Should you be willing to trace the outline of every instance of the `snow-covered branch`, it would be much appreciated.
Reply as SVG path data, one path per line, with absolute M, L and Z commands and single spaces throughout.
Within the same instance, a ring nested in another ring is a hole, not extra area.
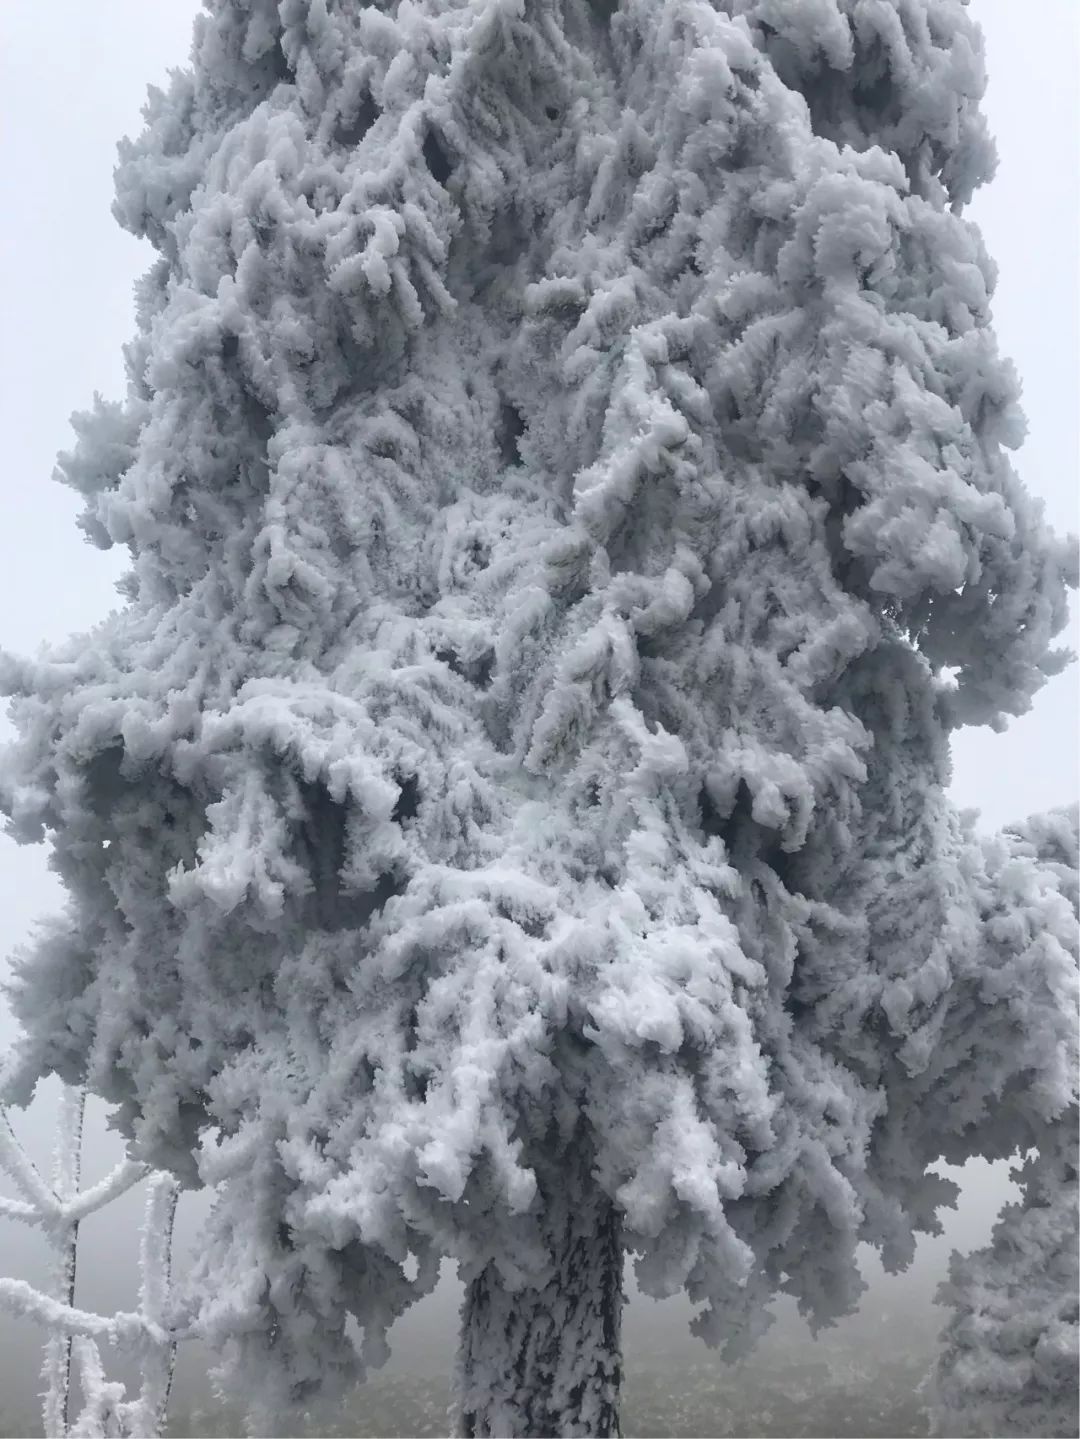
M 110 1203 L 146 1178 L 152 1172 L 149 1167 L 140 1162 L 124 1159 L 112 1171 L 94 1186 L 81 1192 L 61 1205 L 58 1216 L 64 1223 L 75 1223 Z
M 106 1439 L 106 1436 L 123 1435 L 141 1436 L 157 1433 L 159 1431 L 125 1424 L 124 1386 L 121 1382 L 107 1380 L 98 1347 L 93 1340 L 80 1336 L 72 1341 L 84 1402 L 82 1409 L 68 1431 L 68 1436 L 77 1436 L 81 1439 Z
M 0 1307 L 14 1317 L 29 1318 L 51 1330 L 72 1335 L 81 1335 L 104 1339 L 113 1344 L 152 1343 L 167 1342 L 172 1336 L 137 1312 L 123 1313 L 106 1316 L 79 1309 L 43 1294 L 36 1287 L 22 1280 L 0 1277 Z
M 81 1181 L 82 1141 L 86 1102 L 85 1088 L 64 1085 L 61 1090 L 58 1108 L 54 1157 L 54 1189 L 61 1207 L 77 1195 Z M 66 1434 L 70 1420 L 72 1356 L 72 1334 L 57 1322 L 48 1325 L 51 1332 L 46 1342 L 42 1376 L 44 1381 L 43 1415 L 46 1436 Z M 78 1221 L 67 1222 L 58 1218 L 48 1231 L 52 1254 L 50 1293 L 34 1296 L 47 1305 L 58 1303 L 69 1310 L 74 1308 L 78 1251 Z
M 60 1210 L 60 1200 L 51 1186 L 47 1184 L 15 1135 L 7 1111 L 0 1105 L 0 1166 L 9 1176 L 24 1196 L 25 1200 L 43 1217 L 56 1217 Z
M 16 1220 L 34 1225 L 39 1225 L 43 1222 L 40 1210 L 34 1205 L 0 1196 L 0 1217 Z
M 177 1343 L 191 1332 L 189 1323 L 178 1321 L 172 1302 L 172 1237 L 179 1186 L 173 1177 L 150 1171 L 146 1165 L 125 1159 L 96 1185 L 79 1190 L 85 1094 L 66 1087 L 61 1092 L 55 1155 L 55 1187 L 47 1186 L 18 1143 L 6 1114 L 0 1111 L 3 1165 L 29 1199 L 0 1201 L 0 1215 L 36 1225 L 43 1229 L 52 1251 L 52 1272 L 49 1292 L 16 1278 L 0 1277 L 0 1310 L 43 1326 L 48 1331 L 44 1363 L 43 1423 L 48 1436 L 158 1435 L 165 1423 Z M 140 1289 L 138 1310 L 102 1315 L 74 1304 L 79 1223 L 149 1177 L 139 1255 Z M 138 1397 L 127 1400 L 123 1383 L 106 1379 L 99 1344 L 136 1353 L 142 1377 Z M 84 1401 L 77 1417 L 71 1419 L 72 1366 Z

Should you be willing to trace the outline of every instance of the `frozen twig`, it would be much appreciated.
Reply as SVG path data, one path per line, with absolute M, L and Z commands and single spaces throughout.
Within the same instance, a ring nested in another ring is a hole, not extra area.
M 6 1218 L 34 1225 L 39 1225 L 43 1222 L 39 1211 L 34 1205 L 21 1201 L 0 1197 L 0 1217 Z
M 41 1215 L 54 1216 L 59 1210 L 60 1201 L 54 1191 L 44 1180 L 16 1137 L 6 1110 L 0 1105 L 0 1167 L 7 1173 L 28 1203 L 34 1206 Z
M 148 1166 L 135 1161 L 125 1159 L 95 1186 L 83 1191 L 61 1206 L 61 1216 L 67 1223 L 75 1223 L 110 1203 L 146 1178 L 151 1172 Z
M 85 1090 L 66 1087 L 61 1092 L 58 1118 L 53 1190 L 57 1203 L 56 1215 L 48 1230 L 54 1253 L 52 1280 L 54 1314 L 58 1316 L 61 1309 L 77 1315 L 74 1305 L 77 1259 L 78 1219 L 68 1220 L 63 1213 L 65 1204 L 78 1194 L 81 1177 L 82 1136 L 85 1111 Z M 46 1435 L 65 1435 L 69 1429 L 72 1349 L 71 1331 L 55 1317 L 50 1326 L 53 1332 L 46 1345 L 44 1367 L 43 1421 Z M 40 1298 L 48 1304 L 48 1295 Z
M 0 1167 L 9 1175 L 24 1198 L 0 1200 L 0 1216 L 41 1227 L 54 1254 L 48 1291 L 17 1279 L 0 1278 L 0 1310 L 42 1325 L 49 1331 L 44 1355 L 42 1409 L 45 1434 L 63 1439 L 73 1436 L 154 1436 L 163 1431 L 173 1374 L 177 1342 L 191 1332 L 186 1318 L 178 1322 L 172 1297 L 172 1238 L 179 1187 L 171 1176 L 154 1173 L 145 1165 L 126 1158 L 98 1183 L 80 1192 L 81 1156 L 85 1092 L 66 1088 L 61 1095 L 53 1185 L 48 1185 L 17 1139 L 6 1113 L 0 1107 Z M 74 1304 L 79 1221 L 115 1200 L 149 1176 L 140 1248 L 140 1294 L 138 1311 L 102 1315 Z M 138 1397 L 127 1401 L 125 1385 L 106 1378 L 100 1343 L 134 1352 L 140 1360 L 141 1382 Z M 83 1405 L 73 1420 L 71 1397 L 73 1367 L 76 1371 Z

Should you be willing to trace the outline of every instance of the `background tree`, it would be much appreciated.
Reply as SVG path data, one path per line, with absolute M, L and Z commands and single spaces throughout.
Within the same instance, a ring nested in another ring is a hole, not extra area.
M 943 1336 L 943 1350 L 932 1387 L 935 1434 L 998 1435 L 1004 1433 L 1072 1436 L 1078 1429 L 1077 1216 L 1076 1130 L 1061 1143 L 1062 1153 L 1045 1150 L 1018 1170 L 1024 1200 L 1005 1207 L 988 1247 L 965 1257 L 954 1254 L 942 1297 L 954 1310 Z
M 962 5 L 926 3 L 503 0 L 365 8 L 322 0 L 213 0 L 196 27 L 191 66 L 150 99 L 144 136 L 122 148 L 116 214 L 160 253 L 140 290 L 126 401 L 84 415 L 60 476 L 84 494 L 87 536 L 132 551 L 123 610 L 63 650 L 5 666 L 19 738 L 3 771 L 2 802 L 17 839 L 49 838 L 72 903 L 19 968 L 15 1004 L 25 1030 L 6 1090 L 18 1102 L 51 1070 L 116 1102 L 135 1157 L 220 1188 L 204 1247 L 197 1320 L 265 1432 L 314 1391 L 382 1361 L 387 1328 L 452 1255 L 466 1281 L 457 1420 L 464 1434 L 616 1432 L 622 1256 L 631 1251 L 647 1293 L 690 1292 L 701 1336 L 734 1352 L 761 1333 L 778 1290 L 822 1323 L 858 1302 L 860 1240 L 902 1265 L 953 1189 L 927 1170 L 936 1159 L 1013 1153 L 1068 1115 L 1071 954 L 1062 930 L 1020 966 L 1007 938 L 987 949 L 982 851 L 945 800 L 950 731 L 1018 713 L 1066 657 L 1053 649 L 1076 559 L 1048 530 L 1002 453 L 1021 434 L 1016 383 L 989 331 L 990 262 L 959 209 L 991 167 L 978 35 Z M 983 972 L 989 951 L 1011 978 L 996 987 Z
M 1020 1140 L 1020 1151 L 1036 1143 L 1013 1174 L 1021 1187 L 1021 1201 L 1004 1207 L 988 1247 L 965 1257 L 954 1254 L 939 1299 L 952 1308 L 932 1389 L 935 1432 L 943 1434 L 1006 1434 L 1073 1435 L 1078 1429 L 1078 1366 L 1080 1359 L 1077 1151 L 1079 1117 L 1073 1104 L 1057 1122 Z M 1010 1040 L 1027 1046 L 1052 1041 L 1040 1022 L 1037 981 L 1047 970 L 1036 956 L 1074 937 L 1078 899 L 1078 813 L 1075 807 L 1034 817 L 987 844 L 988 868 L 994 879 L 983 921 L 995 950 L 1008 954 L 1008 964 L 990 962 L 988 980 L 1005 991 L 1015 1016 Z M 1076 1008 L 1063 993 L 1062 1011 L 1076 1030 Z M 1075 1037 L 1065 1049 L 1076 1071 Z

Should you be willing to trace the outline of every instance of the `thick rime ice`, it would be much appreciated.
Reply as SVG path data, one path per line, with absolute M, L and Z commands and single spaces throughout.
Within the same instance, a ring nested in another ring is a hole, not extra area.
M 950 729 L 1018 714 L 1065 657 L 1053 649 L 1076 561 L 1023 490 L 1003 451 L 1022 435 L 1016 380 L 988 328 L 993 268 L 960 208 L 994 161 L 978 106 L 983 83 L 980 37 L 959 0 L 622 0 L 420 0 L 366 7 L 325 0 L 212 0 L 197 25 L 191 64 L 149 101 L 145 134 L 121 148 L 116 215 L 160 253 L 140 289 L 127 400 L 82 415 L 59 475 L 84 495 L 87 536 L 131 550 L 124 609 L 46 658 L 5 662 L 17 729 L 0 793 L 17 839 L 49 839 L 71 903 L 20 963 L 15 1001 L 25 1029 L 6 1088 L 17 1099 L 51 1069 L 113 1100 L 136 1157 L 220 1189 L 204 1248 L 201 1325 L 231 1374 L 262 1395 L 261 1426 L 322 1386 L 385 1358 L 385 1330 L 454 1255 L 468 1280 L 459 1405 L 468 1432 L 526 1432 L 541 1383 L 565 1398 L 557 1432 L 612 1432 L 618 1376 L 618 1296 L 605 1246 L 633 1251 L 646 1291 L 692 1295 L 702 1336 L 737 1352 L 768 1324 L 767 1300 L 782 1289 L 822 1323 L 857 1303 L 856 1244 L 868 1240 L 899 1266 L 953 1192 L 931 1163 L 1034 1147 L 1069 1115 L 1076 928 L 1053 865 L 984 853 L 945 801 Z M 559 1287 L 592 1222 L 594 1295 Z M 562 1168 L 572 1200 L 558 1234 L 551 1176 Z M 566 1332 L 553 1348 L 543 1296 L 557 1296 Z

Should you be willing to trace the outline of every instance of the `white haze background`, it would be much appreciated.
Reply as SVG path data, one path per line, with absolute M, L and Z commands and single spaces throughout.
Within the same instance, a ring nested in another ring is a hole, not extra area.
M 0 647 L 22 653 L 92 623 L 114 605 L 121 558 L 88 547 L 74 523 L 76 496 L 49 480 L 56 452 L 70 444 L 69 413 L 87 407 L 95 389 L 111 399 L 123 391 L 121 347 L 133 330 L 131 285 L 149 262 L 149 250 L 117 227 L 109 212 L 116 139 L 138 131 L 145 88 L 186 57 L 195 0 L 54 1 L 50 6 L 7 6 L 0 20 L 0 430 Z M 1080 8 L 1074 0 L 972 0 L 986 34 L 990 83 L 985 109 L 1001 153 L 998 177 L 967 212 L 981 225 L 1001 273 L 993 310 L 1001 349 L 1015 360 L 1023 381 L 1029 436 L 1016 464 L 1030 491 L 1045 498 L 1049 519 L 1059 531 L 1077 529 L 1080 349 Z M 955 749 L 954 795 L 959 804 L 979 808 L 988 829 L 1077 796 L 1077 674 L 1075 665 L 1042 691 L 1033 710 L 1002 734 L 966 729 Z M 995 1213 L 1009 1190 L 1006 1166 L 968 1165 L 963 1197 L 942 1238 L 924 1241 L 912 1273 L 891 1281 L 870 1258 L 863 1322 L 902 1302 L 934 1329 L 945 1317 L 926 1303 L 952 1246 L 968 1249 L 985 1242 Z M 86 1225 L 80 1250 L 79 1304 L 110 1309 L 131 1302 L 142 1195 L 133 1195 Z M 0 836 L 0 973 L 37 916 L 59 905 L 60 891 L 40 849 L 20 849 Z M 400 1324 L 390 1370 L 444 1368 L 450 1357 L 456 1288 L 448 1283 Z M 627 1368 L 652 1351 L 703 1350 L 685 1331 L 688 1303 L 637 1298 L 632 1288 L 626 1327 Z M 0 1316 L 0 1413 L 31 1404 L 38 1387 L 38 1334 Z M 43 1257 L 23 1231 L 0 1219 L 0 1273 L 35 1280 Z M 19 1126 L 35 1156 L 46 1160 L 51 1145 L 52 1095 L 43 1095 Z M 92 1182 L 114 1160 L 118 1146 L 94 1114 L 85 1181 Z M 198 1382 L 194 1355 L 181 1369 L 180 1398 Z M 181 1238 L 194 1232 L 199 1204 L 187 1204 Z M 0 1050 L 11 1031 L 0 1000 Z

